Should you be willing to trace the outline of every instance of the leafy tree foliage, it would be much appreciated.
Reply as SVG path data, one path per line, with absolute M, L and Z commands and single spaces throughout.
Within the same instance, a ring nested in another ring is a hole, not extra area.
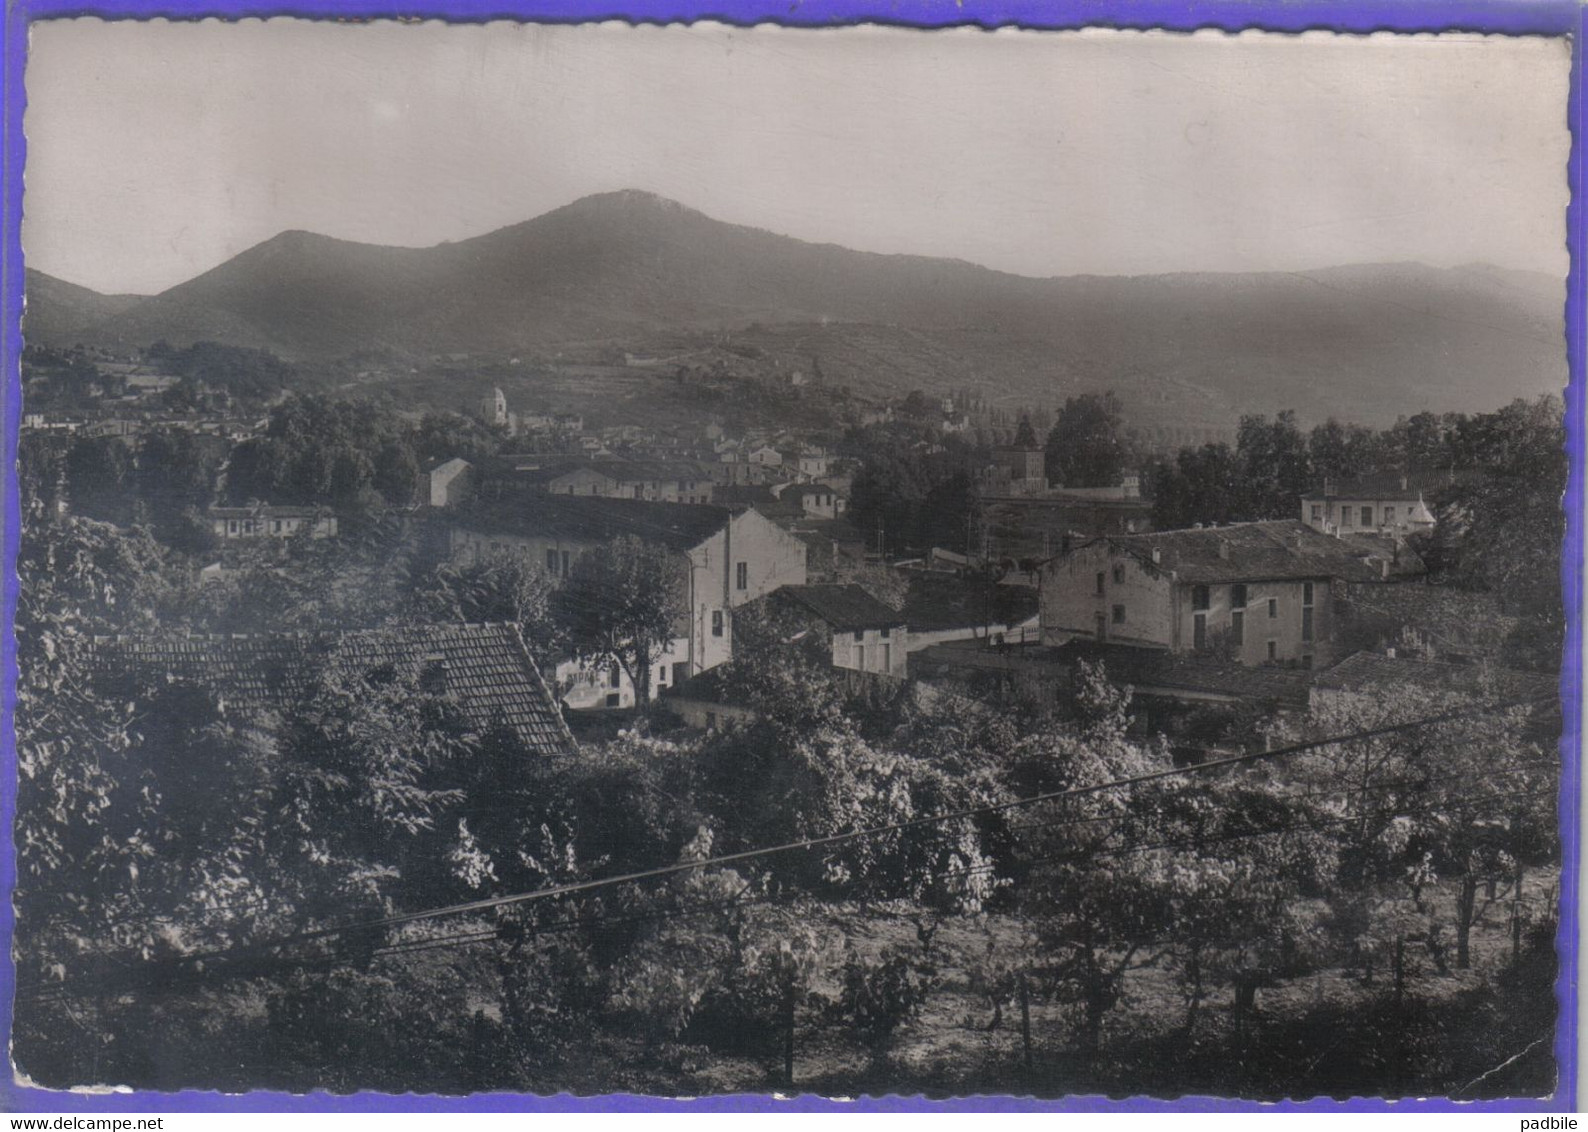
M 1127 458 L 1123 429 L 1123 409 L 1115 394 L 1110 391 L 1102 394 L 1088 394 L 1067 398 L 1046 440 L 1045 451 L 1046 475 L 1051 482 L 1069 487 L 1117 486 Z
M 593 666 L 616 664 L 629 676 L 641 706 L 649 702 L 652 659 L 673 638 L 682 581 L 680 563 L 666 548 L 626 535 L 580 555 L 554 598 L 554 611 L 572 649 L 582 661 Z

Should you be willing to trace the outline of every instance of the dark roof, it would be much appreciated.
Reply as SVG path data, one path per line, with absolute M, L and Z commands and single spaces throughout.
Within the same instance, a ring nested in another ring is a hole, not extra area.
M 189 637 L 119 637 L 95 642 L 93 665 L 97 677 L 107 678 L 133 670 L 151 670 L 208 685 L 232 703 L 251 710 L 288 709 L 308 692 L 314 675 L 323 665 L 344 673 L 362 675 L 385 665 L 422 666 L 437 660 L 445 663 L 446 685 L 476 726 L 485 727 L 500 721 L 513 729 L 528 749 L 541 754 L 563 754 L 575 750 L 572 737 L 516 626 L 509 624 L 404 625 L 380 630 Z
M 1177 581 L 1199 583 L 1338 578 L 1353 581 L 1371 581 L 1384 577 L 1377 562 L 1368 561 L 1369 550 L 1351 542 L 1319 532 L 1299 520 L 1278 520 L 1159 532 L 1151 534 L 1104 536 L 1105 540 L 1151 564 L 1154 549 L 1160 551 L 1160 568 L 1174 571 Z
M 815 482 L 799 486 L 792 490 L 794 494 L 801 497 L 808 495 L 827 493 L 843 498 L 847 498 L 846 493 L 834 486 L 825 482 Z
M 1390 563 L 1388 576 L 1392 578 L 1419 577 L 1426 574 L 1426 565 L 1418 554 L 1402 539 L 1391 533 L 1360 532 L 1356 533 L 1343 533 L 1338 536 L 1341 541 L 1356 548 L 1376 561 Z
M 644 482 L 699 481 L 709 479 L 709 472 L 705 467 L 695 462 L 676 460 L 623 459 L 590 461 L 587 466 L 622 483 Z
M 628 534 L 682 552 L 696 547 L 726 526 L 734 513 L 727 508 L 713 505 L 664 503 L 604 497 L 564 496 L 519 492 L 488 500 L 479 500 L 460 511 L 457 521 L 464 528 L 529 537 L 549 537 L 597 545 Z
M 796 498 L 789 497 L 786 491 L 783 499 L 772 492 L 770 486 L 763 484 L 715 485 L 712 492 L 712 498 L 715 503 L 726 506 L 739 505 L 752 507 L 768 518 L 779 519 L 798 517 L 803 511 Z
M 1038 613 L 1038 596 L 1035 590 L 1025 587 L 992 585 L 980 578 L 964 578 L 954 574 L 923 571 L 909 573 L 909 586 L 904 607 L 904 619 L 912 633 L 981 627 L 987 624 L 1018 624 Z
M 1506 700 L 1551 698 L 1558 694 L 1559 685 L 1556 677 L 1485 665 L 1462 665 L 1391 656 L 1376 652 L 1362 651 L 1351 655 L 1317 676 L 1316 686 L 1331 690 L 1361 691 L 1395 687 L 1410 687 L 1427 691 L 1458 694 L 1463 696 L 1486 695 Z
M 1302 496 L 1305 501 L 1320 501 L 1328 499 L 1364 499 L 1406 501 L 1417 501 L 1437 484 L 1425 477 L 1404 477 L 1392 474 L 1358 478 L 1321 485 Z M 1445 480 L 1441 478 L 1436 482 L 1441 485 Z
M 777 599 L 797 604 L 820 619 L 834 629 L 842 631 L 878 627 L 903 626 L 907 621 L 903 614 L 888 607 L 857 584 L 819 584 L 784 586 L 773 592 Z
M 1168 651 L 1076 639 L 1052 650 L 1053 659 L 1068 666 L 1083 661 L 1103 663 L 1105 674 L 1114 684 L 1226 695 L 1254 702 L 1271 702 L 1294 707 L 1305 707 L 1314 674 L 1310 670 L 1247 665 L 1205 657 L 1175 654 Z

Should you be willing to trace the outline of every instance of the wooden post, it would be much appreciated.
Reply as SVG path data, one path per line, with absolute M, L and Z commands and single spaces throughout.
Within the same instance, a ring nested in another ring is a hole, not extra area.
M 1018 985 L 1021 1016 L 1021 1032 L 1023 1047 L 1025 1069 L 1028 1075 L 1032 1072 L 1033 1064 L 1033 1055 L 1030 1022 L 1029 993 L 1026 975 L 1022 970 L 1018 977 Z

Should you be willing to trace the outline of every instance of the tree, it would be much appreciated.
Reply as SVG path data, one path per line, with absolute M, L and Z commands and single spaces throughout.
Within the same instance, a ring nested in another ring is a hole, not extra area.
M 1242 416 L 1238 430 L 1236 454 L 1240 467 L 1243 518 L 1256 519 L 1290 518 L 1297 516 L 1300 498 L 1310 487 L 1312 475 L 1306 439 L 1299 430 L 1293 410 L 1279 412 L 1272 422 L 1259 415 Z
M 617 664 L 632 682 L 639 705 L 649 704 L 652 658 L 675 637 L 673 628 L 682 578 L 680 562 L 664 547 L 630 536 L 623 536 L 580 555 L 553 601 L 554 614 L 577 658 L 591 666 Z
M 1562 403 L 1555 397 L 1545 397 L 1531 402 L 1517 401 L 1496 412 L 1457 422 L 1454 439 L 1470 472 L 1444 493 L 1440 536 L 1446 545 L 1458 545 L 1457 577 L 1498 594 L 1506 610 L 1526 617 L 1532 640 L 1524 641 L 1523 653 L 1542 668 L 1556 667 L 1565 620 L 1558 573 L 1566 523 L 1561 501 L 1567 474 Z
M 561 634 L 553 609 L 554 586 L 545 570 L 522 553 L 501 552 L 467 564 L 457 560 L 445 561 L 416 582 L 411 601 L 416 613 L 423 618 L 459 622 L 509 622 L 518 626 L 538 663 L 545 667 L 557 657 Z
M 126 443 L 116 437 L 79 437 L 67 452 L 65 467 L 68 498 L 73 509 L 86 517 L 123 524 L 132 520 L 134 495 L 132 485 L 134 467 L 131 450 Z
M 1122 432 L 1123 409 L 1116 395 L 1110 391 L 1102 394 L 1086 394 L 1066 399 L 1046 440 L 1045 451 L 1046 475 L 1051 482 L 1070 487 L 1102 487 L 1118 485 L 1125 465 L 1126 455 Z
M 1031 449 L 1040 447 L 1030 418 L 1028 414 L 1022 413 L 1019 419 L 1013 441 L 1013 445 L 1018 448 Z
M 1380 469 L 1383 465 L 1379 435 L 1365 426 L 1357 424 L 1343 424 L 1331 417 L 1326 423 L 1314 427 L 1308 437 L 1307 452 L 1312 474 L 1317 479 L 1327 478 L 1338 481 L 1354 479 Z
M 1186 448 L 1181 450 L 1173 464 L 1163 463 L 1154 468 L 1151 481 L 1154 527 L 1160 530 L 1184 529 L 1199 523 L 1226 523 L 1252 517 L 1244 510 L 1241 462 L 1226 443 L 1205 444 L 1201 449 Z

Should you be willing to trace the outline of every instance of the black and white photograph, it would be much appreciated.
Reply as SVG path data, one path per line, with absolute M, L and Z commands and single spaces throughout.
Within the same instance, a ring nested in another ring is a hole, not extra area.
M 67 18 L 32 22 L 26 64 L 17 649 L 13 1076 L 29 1088 L 686 1097 L 1549 1098 L 1558 1090 L 1557 934 L 1566 910 L 1560 823 L 1570 38 L 1559 36 L 488 22 Z

